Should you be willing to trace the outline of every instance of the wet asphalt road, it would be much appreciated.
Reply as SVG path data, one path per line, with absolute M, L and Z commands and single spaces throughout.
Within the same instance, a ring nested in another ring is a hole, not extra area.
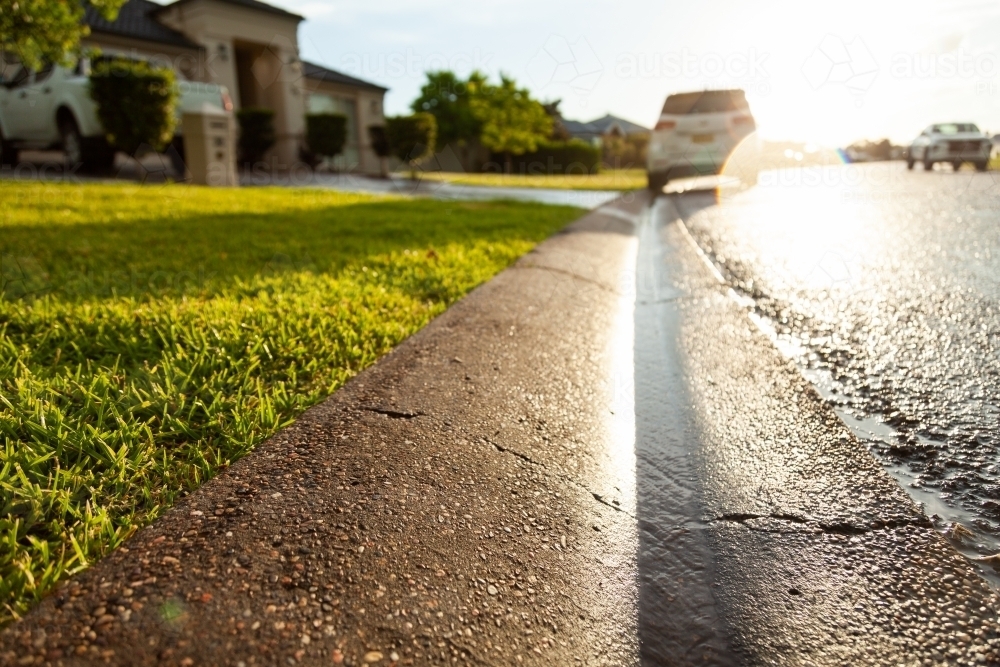
M 1000 552 L 1000 180 L 1000 174 L 963 171 L 907 172 L 901 163 L 793 170 L 762 175 L 760 185 L 742 192 L 688 193 L 672 197 L 693 235 L 738 292 L 746 297 L 766 328 L 771 329 L 783 350 L 795 359 L 888 470 L 964 553 L 976 558 Z M 991 565 L 982 574 L 1000 583 Z
M 692 193 L 649 201 L 642 194 L 602 207 L 546 242 L 470 295 L 288 428 L 194 493 L 112 555 L 64 585 L 20 622 L 0 631 L 0 664 L 233 666 L 362 664 L 605 665 L 891 665 L 1000 664 L 998 598 L 936 530 L 848 427 L 751 319 L 746 307 L 699 253 L 679 214 L 710 214 L 718 205 Z

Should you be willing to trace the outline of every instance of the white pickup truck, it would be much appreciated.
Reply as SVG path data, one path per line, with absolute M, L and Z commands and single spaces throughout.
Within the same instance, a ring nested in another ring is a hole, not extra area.
M 89 93 L 90 59 L 82 57 L 73 70 L 58 66 L 47 66 L 37 72 L 21 67 L 0 85 L 0 167 L 17 165 L 19 151 L 29 149 L 63 149 L 69 163 L 86 171 L 101 171 L 109 169 L 113 164 L 115 152 L 105 139 L 105 133 L 97 117 L 96 106 Z M 233 105 L 227 89 L 222 85 L 178 80 L 180 98 L 177 107 L 178 120 L 172 157 L 183 158 L 180 116 L 185 112 L 201 109 L 206 102 L 231 112 Z

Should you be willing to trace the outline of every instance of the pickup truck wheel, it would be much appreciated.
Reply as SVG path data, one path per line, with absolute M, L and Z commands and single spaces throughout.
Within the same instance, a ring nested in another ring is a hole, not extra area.
M 18 150 L 13 143 L 5 139 L 0 132 L 0 166 L 8 166 L 12 167 L 17 165 L 18 160 Z
M 923 164 L 925 172 L 926 171 L 932 171 L 933 169 L 934 161 L 924 160 Z
M 0 166 L 4 166 L 15 167 L 18 161 L 18 150 L 10 143 L 5 141 L 0 144 Z
M 83 162 L 83 139 L 74 121 L 65 121 L 60 128 L 63 149 L 66 155 L 67 162 L 71 166 L 79 164 Z
M 976 170 L 982 172 L 986 171 L 988 167 L 988 162 L 984 161 L 976 161 L 975 166 Z
M 913 170 L 915 162 L 911 159 L 907 159 L 906 166 L 908 170 Z
M 98 173 L 109 171 L 113 165 L 115 153 L 113 149 L 103 137 L 82 137 L 74 120 L 69 119 L 62 124 L 60 131 L 62 138 L 62 144 L 70 168 L 78 165 L 83 172 Z

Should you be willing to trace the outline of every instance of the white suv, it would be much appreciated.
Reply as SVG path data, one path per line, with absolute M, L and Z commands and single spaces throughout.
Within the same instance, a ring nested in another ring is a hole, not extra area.
M 728 90 L 711 90 L 675 94 L 668 96 L 649 142 L 647 164 L 649 188 L 658 192 L 674 177 L 720 173 L 727 159 L 740 143 L 755 131 L 756 126 L 743 90 Z
M 912 142 L 907 152 L 907 168 L 912 169 L 916 161 L 922 161 L 925 170 L 930 171 L 936 162 L 950 163 L 956 172 L 964 162 L 972 162 L 978 171 L 986 171 L 992 147 L 992 141 L 973 123 L 944 123 L 929 126 Z

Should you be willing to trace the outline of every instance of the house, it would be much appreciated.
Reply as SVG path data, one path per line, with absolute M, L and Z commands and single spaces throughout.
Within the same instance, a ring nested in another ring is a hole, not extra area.
M 144 58 L 173 67 L 178 75 L 190 81 L 222 84 L 229 89 L 235 107 L 265 107 L 274 111 L 277 142 L 271 153 L 276 168 L 288 168 L 299 161 L 299 152 L 304 140 L 305 114 L 331 112 L 344 114 L 348 120 L 348 141 L 343 155 L 338 157 L 339 167 L 366 173 L 380 173 L 379 159 L 371 148 L 368 126 L 383 124 L 384 87 L 300 59 L 296 32 L 303 17 L 256 0 L 177 0 L 164 6 L 147 0 L 128 0 L 114 22 L 106 21 L 88 5 L 84 19 L 91 29 L 83 47 L 97 47 L 104 52 Z
M 571 138 L 579 139 L 600 147 L 605 139 L 609 137 L 615 137 L 622 138 L 635 135 L 648 135 L 650 130 L 633 122 L 613 116 L 609 114 L 589 122 L 574 121 L 560 117 L 556 119 L 556 123 L 560 125 Z

